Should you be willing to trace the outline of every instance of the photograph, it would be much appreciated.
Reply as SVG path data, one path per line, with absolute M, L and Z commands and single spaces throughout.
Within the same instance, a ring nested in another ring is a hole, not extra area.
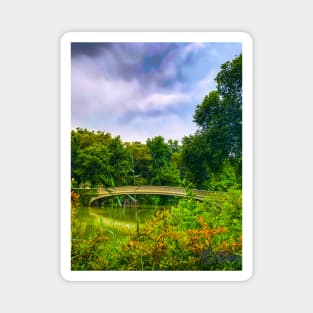
M 88 33 L 66 33 L 61 40 L 61 271 L 64 278 L 72 280 L 246 280 L 252 273 L 252 40 L 246 33 Z

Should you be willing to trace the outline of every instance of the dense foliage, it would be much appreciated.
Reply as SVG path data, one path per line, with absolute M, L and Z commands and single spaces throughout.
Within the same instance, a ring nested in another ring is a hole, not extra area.
M 146 144 L 139 142 L 129 142 L 123 143 L 119 136 L 112 138 L 111 134 L 107 133 L 90 131 L 78 128 L 72 131 L 72 174 L 73 184 L 83 186 L 87 185 L 94 187 L 101 185 L 106 186 L 112 186 L 112 180 L 116 186 L 131 185 L 141 185 L 145 184 L 154 185 L 179 185 L 180 181 L 180 173 L 178 167 L 180 163 L 179 144 L 170 140 L 167 144 L 162 136 L 158 136 L 147 140 Z
M 219 203 L 210 200 L 200 203 L 190 197 L 180 201 L 178 206 L 170 209 L 159 210 L 149 222 L 139 226 L 139 231 L 134 228 L 128 228 L 124 225 L 106 224 L 100 220 L 97 224 L 89 225 L 82 233 L 82 225 L 75 216 L 77 212 L 73 208 L 72 241 L 72 270 L 79 270 L 241 270 L 242 266 L 241 206 L 241 191 L 233 191 L 226 194 L 223 202 Z
M 216 77 L 217 90 L 210 92 L 196 108 L 194 119 L 198 127 L 196 134 L 184 138 L 182 149 L 182 161 L 186 169 L 186 176 L 199 187 L 210 188 L 210 181 L 223 172 L 228 170 L 231 165 L 234 169 L 236 184 L 241 185 L 242 141 L 242 54 L 231 62 L 227 62 L 221 66 L 221 70 Z

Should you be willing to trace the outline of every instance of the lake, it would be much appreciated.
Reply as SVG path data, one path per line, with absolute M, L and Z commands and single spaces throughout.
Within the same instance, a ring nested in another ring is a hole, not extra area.
M 97 229 L 101 228 L 110 232 L 115 229 L 117 229 L 126 233 L 130 231 L 136 231 L 137 225 L 143 224 L 151 219 L 157 211 L 165 208 L 169 208 L 169 206 L 161 205 L 142 205 L 135 207 L 103 206 L 104 207 L 80 207 L 76 209 L 77 213 L 73 221 L 75 225 L 76 232 L 75 237 L 86 238 L 94 233 Z

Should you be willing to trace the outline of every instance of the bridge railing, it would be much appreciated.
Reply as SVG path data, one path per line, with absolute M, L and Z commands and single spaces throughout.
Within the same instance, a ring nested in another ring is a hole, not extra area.
M 83 191 L 87 193 L 94 194 L 96 198 L 103 196 L 133 194 L 137 194 L 135 193 L 142 194 L 146 193 L 149 194 L 158 194 L 183 196 L 186 195 L 186 191 L 183 187 L 167 186 L 139 185 L 141 186 L 128 186 L 110 187 L 104 188 L 106 187 L 92 188 L 73 188 L 74 191 Z M 192 189 L 193 195 L 194 193 L 195 198 L 200 199 L 204 199 L 205 197 L 209 197 L 212 199 L 220 200 L 225 197 L 225 193 L 221 192 L 215 192 L 206 190 L 202 190 Z
M 130 192 L 142 192 L 146 191 L 159 192 L 163 192 L 181 193 L 185 193 L 184 189 L 179 187 L 165 186 L 155 186 L 142 185 L 138 186 L 126 186 L 114 187 L 102 188 L 98 188 L 98 193 L 103 193 L 107 194 L 108 193 L 125 192 L 129 191 Z

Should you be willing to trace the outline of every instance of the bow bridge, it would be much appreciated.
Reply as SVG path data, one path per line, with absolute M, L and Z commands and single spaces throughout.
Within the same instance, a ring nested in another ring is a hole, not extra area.
M 134 195 L 165 195 L 183 197 L 187 196 L 185 189 L 180 187 L 166 186 L 155 186 L 151 185 L 147 186 L 143 185 L 144 186 L 126 186 L 114 187 L 102 188 L 104 187 L 96 188 L 73 188 L 73 191 L 88 193 L 92 195 L 90 199 L 90 205 L 93 201 L 105 198 L 115 196 L 126 195 L 130 194 Z M 198 200 L 203 201 L 206 196 L 214 200 L 223 200 L 225 193 L 221 192 L 215 192 L 203 190 L 192 189 L 191 191 L 194 199 Z

